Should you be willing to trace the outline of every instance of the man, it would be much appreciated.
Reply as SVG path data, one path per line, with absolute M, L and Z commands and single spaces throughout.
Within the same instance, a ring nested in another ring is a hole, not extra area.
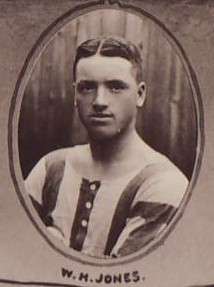
M 123 256 L 138 250 L 157 236 L 169 222 L 174 215 L 189 182 L 179 169 L 165 157 L 148 146 L 138 135 L 135 128 L 137 109 L 143 105 L 145 98 L 145 84 L 142 80 L 141 56 L 135 45 L 122 39 L 111 37 L 87 40 L 78 47 L 74 64 L 73 71 L 75 90 L 75 104 L 81 120 L 88 132 L 89 144 L 74 147 L 55 151 L 43 157 L 31 172 L 26 181 L 26 187 L 39 214 L 49 231 L 60 239 L 68 246 L 91 256 L 100 257 L 114 257 Z

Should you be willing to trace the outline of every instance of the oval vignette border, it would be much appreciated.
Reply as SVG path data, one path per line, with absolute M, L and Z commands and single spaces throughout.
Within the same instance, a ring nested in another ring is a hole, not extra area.
M 110 0 L 108 1 L 92 1 L 78 5 L 71 9 L 60 17 L 45 30 L 38 39 L 27 57 L 18 79 L 14 93 L 12 98 L 9 112 L 8 131 L 8 140 L 9 164 L 11 176 L 19 199 L 28 216 L 38 231 L 53 249 L 62 255 L 75 261 L 94 266 L 110 266 L 119 265 L 132 262 L 145 256 L 149 253 L 154 250 L 164 242 L 182 215 L 191 195 L 197 179 L 201 165 L 204 147 L 204 118 L 203 107 L 199 85 L 194 71 L 181 45 L 178 41 L 165 26 L 162 22 L 139 6 L 118 0 Z M 29 207 L 30 201 L 27 195 L 22 192 L 22 188 L 24 188 L 23 179 L 19 181 L 18 177 L 22 178 L 19 164 L 17 132 L 18 130 L 18 122 L 23 93 L 32 71 L 34 65 L 46 46 L 55 34 L 58 31 L 65 25 L 79 16 L 83 15 L 88 12 L 101 9 L 109 9 L 123 9 L 125 12 L 134 14 L 140 17 L 147 17 L 163 31 L 163 37 L 166 36 L 166 38 L 178 56 L 187 74 L 192 93 L 193 100 L 194 100 L 197 125 L 197 132 L 196 155 L 192 177 L 178 210 L 166 228 L 161 232 L 157 238 L 153 240 L 143 248 L 129 255 L 116 259 L 100 259 L 87 256 L 75 251 L 76 255 L 67 252 L 68 248 L 64 248 L 57 244 L 52 239 L 47 232 L 45 226 L 41 226 L 37 219 L 38 215 L 34 217 L 33 207 Z M 19 110 L 16 109 L 19 103 Z

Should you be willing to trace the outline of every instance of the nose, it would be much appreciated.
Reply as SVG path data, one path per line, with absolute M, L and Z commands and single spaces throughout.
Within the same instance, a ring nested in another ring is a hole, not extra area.
M 108 104 L 108 100 L 107 96 L 108 98 L 107 92 L 105 88 L 106 87 L 100 86 L 97 89 L 97 91 L 96 96 L 93 102 L 93 106 L 96 111 L 101 111 L 105 109 L 106 107 L 107 109 Z

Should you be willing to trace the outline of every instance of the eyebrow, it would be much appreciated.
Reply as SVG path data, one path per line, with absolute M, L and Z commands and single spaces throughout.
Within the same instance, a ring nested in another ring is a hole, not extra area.
M 92 80 L 81 80 L 75 83 L 76 85 L 81 84 L 91 84 L 98 83 L 96 81 Z
M 107 80 L 103 82 L 105 84 L 114 86 L 112 85 L 118 85 L 122 87 L 129 87 L 129 85 L 125 82 L 122 80 L 116 79 L 112 79 L 114 80 Z M 79 80 L 81 81 L 74 83 L 77 85 L 91 84 L 93 85 L 99 83 L 95 80 Z
M 112 79 L 114 80 L 109 80 L 105 81 L 106 84 L 110 86 L 118 86 L 122 88 L 128 88 L 129 86 L 127 83 L 122 80 L 116 79 Z
M 80 81 L 75 83 L 75 85 L 78 89 L 79 86 L 80 88 L 86 86 L 86 85 L 93 86 L 97 86 L 97 82 L 92 80 L 80 80 Z

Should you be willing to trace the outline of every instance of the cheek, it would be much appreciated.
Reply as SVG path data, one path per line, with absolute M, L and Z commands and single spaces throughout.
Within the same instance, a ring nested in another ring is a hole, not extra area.
M 85 97 L 77 96 L 76 101 L 78 109 L 79 110 L 83 111 L 89 109 L 92 102 L 92 98 L 88 97 Z
M 81 101 L 77 101 L 77 112 L 81 120 L 84 120 L 87 116 L 88 112 L 88 108 L 87 104 L 86 104 Z
M 128 114 L 133 114 L 135 113 L 137 104 L 136 103 L 136 97 L 132 94 L 123 94 L 125 95 L 121 95 L 120 99 L 119 99 L 117 104 L 118 108 L 119 109 L 125 114 L 130 115 Z
M 129 102 L 123 102 L 123 104 L 119 105 L 118 104 L 117 111 L 116 120 L 122 124 L 123 125 L 125 125 L 133 121 L 136 117 L 136 108 L 134 104 Z

